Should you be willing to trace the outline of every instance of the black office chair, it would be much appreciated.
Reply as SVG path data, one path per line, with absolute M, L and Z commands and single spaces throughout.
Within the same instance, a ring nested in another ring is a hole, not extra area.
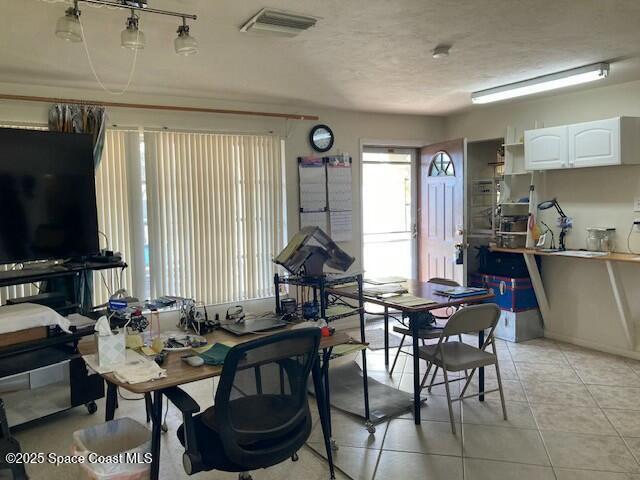
M 230 350 L 226 359 L 215 398 L 215 405 L 196 416 L 191 416 L 199 411 L 199 406 L 188 394 L 176 387 L 164 391 L 165 395 L 183 412 L 183 424 L 178 430 L 178 438 L 185 448 L 183 463 L 186 473 L 190 475 L 202 471 L 217 470 L 240 473 L 239 479 L 250 479 L 249 471 L 273 466 L 289 458 L 297 460 L 297 452 L 304 444 L 310 435 L 312 423 L 307 396 L 307 384 L 310 372 L 316 361 L 320 338 L 320 329 L 310 328 L 288 331 L 240 344 Z

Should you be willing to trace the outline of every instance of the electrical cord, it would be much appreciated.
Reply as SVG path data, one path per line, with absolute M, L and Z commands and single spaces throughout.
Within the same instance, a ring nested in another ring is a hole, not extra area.
M 634 251 L 631 247 L 631 237 L 634 231 L 635 223 L 632 223 L 627 238 L 627 248 L 629 252 L 636 255 L 640 255 L 640 252 L 638 252 Z
M 137 62 L 138 53 L 139 49 L 134 49 L 134 53 L 133 60 L 131 65 L 127 83 L 123 89 L 118 91 L 110 90 L 101 80 L 98 75 L 93 62 L 86 39 L 82 20 L 78 17 L 83 41 L 82 43 L 84 47 L 90 68 L 96 80 L 100 87 L 111 95 L 118 96 L 125 94 L 129 88 L 132 82 Z M 139 36 L 139 30 L 138 32 L 138 38 Z
M 120 274 L 118 280 L 118 290 L 121 290 L 123 287 L 123 279 L 125 267 L 122 267 L 120 271 Z
M 109 239 L 105 233 L 99 230 L 98 229 L 98 234 L 103 236 L 106 242 L 105 247 L 105 249 L 108 249 L 110 245 Z
M 105 287 L 106 288 L 109 295 L 111 298 L 112 292 L 112 291 L 110 287 L 108 285 L 102 271 L 100 271 L 100 276 L 102 280 L 102 282 Z
M 137 401 L 142 400 L 145 398 L 143 394 L 141 397 L 134 398 L 132 397 L 127 397 L 122 394 L 119 387 L 117 388 L 118 396 L 124 400 L 129 401 Z

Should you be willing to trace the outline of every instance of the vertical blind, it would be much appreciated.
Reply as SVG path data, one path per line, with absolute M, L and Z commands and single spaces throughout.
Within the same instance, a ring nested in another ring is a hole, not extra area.
M 178 295 L 190 297 L 209 303 L 221 303 L 270 296 L 273 292 L 273 258 L 280 250 L 286 237 L 285 225 L 282 139 L 273 136 L 191 133 L 165 131 L 161 132 L 145 132 L 145 157 L 151 286 L 151 295 Z
M 138 130 L 107 129 L 102 161 L 96 171 L 96 195 L 101 247 L 120 252 L 130 267 L 124 271 L 110 270 L 95 273 L 93 279 L 94 305 L 102 304 L 120 287 L 139 297 L 173 295 L 191 297 L 207 303 L 224 303 L 273 295 L 273 257 L 279 253 L 286 237 L 283 142 L 279 137 L 267 135 L 242 135 L 147 131 L 144 135 L 144 164 L 140 156 L 142 138 Z M 8 299 L 37 294 L 38 284 L 0 288 L 0 305 Z M 0 124 L 0 126 L 46 130 L 45 126 Z M 145 259 L 145 243 L 148 242 L 149 256 Z M 146 226 L 143 204 L 146 200 L 147 220 Z M 0 269 L 16 268 L 12 265 L 0 265 Z M 145 225 L 148 237 L 145 241 Z
M 108 129 L 106 133 L 102 160 L 96 170 L 96 198 L 101 246 L 122 254 L 125 261 L 132 265 L 136 254 L 143 254 L 136 251 L 133 223 L 142 219 L 132 218 L 134 197 L 142 194 L 141 184 L 137 184 L 137 189 L 132 188 L 131 170 L 132 164 L 139 160 L 140 135 L 138 131 Z M 122 272 L 118 270 L 106 270 L 94 273 L 93 283 L 94 293 L 94 302 L 97 306 L 107 301 L 110 295 L 120 288 L 127 288 L 130 293 L 135 289 L 133 283 L 133 268 L 127 268 Z

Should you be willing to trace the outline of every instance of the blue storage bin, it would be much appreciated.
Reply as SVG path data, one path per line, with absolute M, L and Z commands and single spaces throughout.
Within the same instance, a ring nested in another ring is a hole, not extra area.
M 516 278 L 485 274 L 474 273 L 470 275 L 469 286 L 489 288 L 493 291 L 495 298 L 491 300 L 491 303 L 495 303 L 503 310 L 514 312 L 519 312 L 538 308 L 537 300 L 532 285 L 530 278 Z

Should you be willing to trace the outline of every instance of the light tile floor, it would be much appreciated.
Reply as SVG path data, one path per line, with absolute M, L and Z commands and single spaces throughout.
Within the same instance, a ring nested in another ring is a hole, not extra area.
M 416 427 L 410 412 L 378 425 L 375 435 L 368 435 L 362 421 L 338 412 L 333 413 L 334 437 L 340 447 L 334 457 L 340 471 L 337 478 L 425 480 L 437 479 L 494 480 L 640 480 L 640 362 L 544 339 L 519 344 L 497 342 L 506 392 L 509 421 L 502 420 L 498 394 L 489 394 L 483 404 L 472 398 L 456 404 L 454 412 L 458 434 L 454 437 L 449 427 L 449 417 L 443 388 L 434 388 L 422 410 L 422 423 Z M 18 431 L 17 436 L 25 451 L 69 454 L 72 432 L 101 421 L 105 406 L 101 400 L 99 414 L 90 417 L 83 409 L 76 409 Z M 299 463 L 286 462 L 276 467 L 252 473 L 255 479 L 329 479 L 326 463 L 314 450 L 322 451 L 320 427 L 316 425 L 309 440 L 310 447 L 301 450 Z M 166 479 L 188 478 L 181 466 L 182 449 L 174 434 L 181 421 L 178 412 L 171 405 L 167 418 L 169 432 L 163 436 L 161 478 Z M 371 376 L 393 387 L 411 392 L 412 363 L 402 354 L 392 377 L 385 370 L 382 351 L 368 352 Z M 60 467 L 32 466 L 28 471 L 34 479 L 80 479 L 78 467 Z M 117 416 L 130 416 L 144 423 L 144 402 L 121 400 Z M 203 405 L 210 405 L 212 398 L 211 381 L 190 384 L 188 390 Z M 209 471 L 193 478 L 206 479 L 236 479 L 236 475 Z M 491 389 L 495 384 L 495 375 L 487 371 L 487 384 Z M 464 340 L 475 343 L 473 336 Z

